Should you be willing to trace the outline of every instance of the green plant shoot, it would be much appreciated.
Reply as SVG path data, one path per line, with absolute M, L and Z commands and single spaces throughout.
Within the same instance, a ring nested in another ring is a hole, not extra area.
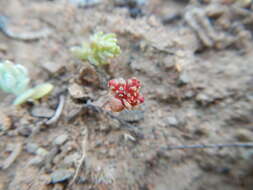
M 17 97 L 16 98 L 13 103 L 14 105 L 18 105 L 23 103 L 27 101 L 28 100 L 36 100 L 50 93 L 53 89 L 53 85 L 48 83 L 45 83 L 37 86 L 33 88 L 29 88 L 29 84 L 30 80 L 27 69 L 23 66 L 18 64 L 13 64 L 12 62 L 8 61 L 3 61 L 1 62 L 0 63 L 0 87 L 4 92 L 13 94 Z
M 117 40 L 116 35 L 112 33 L 106 34 L 103 33 L 103 32 L 99 32 L 90 37 L 90 42 L 88 43 L 83 43 L 81 47 L 75 47 L 71 48 L 72 53 L 77 57 L 82 60 L 84 61 L 88 61 L 92 64 L 99 66 L 106 64 L 109 64 L 108 59 L 113 58 L 120 54 L 121 52 L 120 48 L 117 44 Z

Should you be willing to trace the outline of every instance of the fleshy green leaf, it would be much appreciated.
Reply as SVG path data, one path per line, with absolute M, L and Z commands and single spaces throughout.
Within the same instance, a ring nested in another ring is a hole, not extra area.
M 22 93 L 28 88 L 30 78 L 29 80 L 29 78 L 27 69 L 21 65 L 16 64 L 16 65 L 9 61 L 2 61 L 4 62 L 0 62 L 0 88 L 4 91 L 8 93 L 12 93 L 13 94 L 18 95 Z
M 35 99 L 33 100 L 39 99 L 50 93 L 53 89 L 53 85 L 49 83 L 45 83 L 40 85 L 39 85 L 34 88 L 33 87 L 34 92 L 32 96 L 31 95 L 31 99 Z
M 42 84 L 37 86 L 37 87 L 31 89 L 27 89 L 30 81 L 27 69 L 21 65 L 16 64 L 16 65 L 9 61 L 2 61 L 4 62 L 0 62 L 0 89 L 8 93 L 11 93 L 17 96 L 13 103 L 14 105 L 18 105 L 23 103 L 30 99 L 35 100 L 40 98 L 46 95 L 52 91 L 53 87 L 53 85 L 48 83 Z
M 28 90 L 16 97 L 16 98 L 13 103 L 14 105 L 18 105 L 22 104 L 28 100 L 32 97 L 35 91 L 33 90 L 35 89 L 30 89 Z
M 16 92 L 18 92 L 18 94 L 19 94 L 25 91 L 27 86 L 28 86 L 28 85 L 30 81 L 30 79 L 26 78 L 23 79 L 22 78 L 18 84 L 17 84 L 16 88 Z
M 17 81 L 16 80 L 15 76 L 11 73 L 6 72 L 6 73 L 3 74 L 4 89 L 2 89 L 9 93 L 12 93 L 12 90 L 14 94 L 16 94 L 14 89 L 15 89 Z

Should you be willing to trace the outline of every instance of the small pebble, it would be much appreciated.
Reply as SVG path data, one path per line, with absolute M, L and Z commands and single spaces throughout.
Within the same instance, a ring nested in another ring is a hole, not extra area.
M 130 111 L 122 111 L 118 117 L 123 120 L 127 122 L 138 122 L 144 119 L 144 111 L 138 110 L 132 110 Z
M 48 153 L 48 151 L 46 149 L 42 148 L 38 148 L 36 152 L 36 154 L 43 157 L 47 155 Z
M 132 18 L 136 18 L 142 16 L 143 14 L 142 9 L 138 7 L 133 7 L 135 8 L 130 8 L 129 11 L 130 15 Z
M 175 127 L 179 126 L 179 122 L 177 118 L 173 116 L 168 117 L 166 119 L 166 123 L 170 126 Z
M 12 152 L 13 150 L 14 148 L 15 150 L 15 144 L 10 143 L 8 144 L 7 145 L 5 149 L 6 152 Z
M 246 160 L 247 160 L 251 161 L 253 158 L 253 150 L 251 149 L 247 149 L 249 150 L 245 150 L 242 154 L 242 157 Z
M 76 183 L 79 184 L 83 184 L 87 182 L 88 181 L 87 178 L 83 177 L 84 176 L 79 176 L 78 178 L 77 176 L 77 180 Z
M 108 153 L 110 157 L 115 157 L 117 153 L 115 149 L 113 148 L 111 148 Z
M 151 15 L 148 19 L 147 21 L 149 25 L 151 25 L 153 27 L 159 27 L 160 23 L 161 22 L 157 19 L 158 18 L 153 15 Z
M 64 188 L 65 187 L 61 184 L 55 184 L 53 190 L 63 190 Z
M 197 95 L 196 98 L 197 103 L 198 103 L 203 106 L 205 106 L 212 102 L 212 100 L 208 95 L 201 93 Z
M 166 70 L 170 70 L 174 68 L 175 66 L 173 62 L 173 57 L 170 55 L 169 55 L 165 57 L 163 61 L 163 64 Z
M 70 155 L 69 155 L 63 159 L 65 160 L 63 161 L 66 166 L 71 166 L 75 164 L 77 160 L 78 161 L 80 159 L 81 155 L 80 154 L 76 152 L 77 153 L 74 153 Z
M 180 86 L 188 84 L 190 82 L 190 78 L 186 72 L 182 72 L 184 73 L 181 73 L 178 79 L 177 84 Z
M 88 97 L 90 96 L 86 93 L 85 92 L 82 86 L 75 83 L 74 83 L 70 85 L 69 86 L 68 90 L 71 97 L 75 99 L 83 99 Z
M 100 139 L 98 139 L 95 143 L 94 147 L 97 148 L 102 146 L 103 145 L 103 141 Z
M 27 137 L 31 135 L 32 131 L 32 126 L 28 125 L 24 125 L 19 127 L 18 128 L 17 130 L 19 134 L 25 137 Z
M 42 67 L 47 71 L 52 74 L 60 73 L 63 69 L 64 71 L 64 67 L 61 63 L 57 62 L 44 62 L 43 64 L 42 62 Z
M 25 150 L 29 153 L 36 154 L 38 149 L 39 149 L 39 146 L 37 144 L 33 143 L 27 143 L 25 147 Z
M 148 1 L 149 0 L 114 0 L 114 4 L 117 6 L 124 6 L 128 5 L 131 6 L 131 4 L 135 4 L 135 6 L 141 6 L 145 5 Z
M 125 133 L 123 135 L 123 139 L 126 141 L 130 141 L 135 142 L 136 140 L 134 137 L 129 134 Z
M 44 158 L 40 156 L 36 156 L 34 157 L 29 160 L 27 165 L 30 166 L 36 166 L 41 167 L 44 163 Z
M 203 136 L 208 137 L 210 133 L 210 130 L 205 126 L 201 126 L 197 128 L 194 133 L 199 136 Z
M 12 122 L 11 118 L 4 113 L 0 111 L 0 132 L 2 131 L 6 131 L 10 129 L 12 124 Z
M 70 3 L 78 7 L 87 7 L 96 5 L 102 2 L 100 1 L 102 0 L 69 0 Z
M 230 172 L 230 168 L 226 167 L 222 167 L 217 169 L 217 173 L 220 173 L 224 175 L 228 175 Z
M 195 92 L 192 90 L 190 90 L 185 93 L 185 98 L 190 99 L 194 97 L 195 96 Z
M 51 171 L 52 169 L 52 165 L 53 161 L 56 156 L 60 151 L 59 147 L 57 146 L 56 146 L 52 148 L 46 156 L 45 161 L 45 170 L 47 171 Z
M 0 44 L 0 52 L 2 52 L 6 53 L 8 49 L 8 48 L 7 44 L 1 43 Z
M 245 129 L 237 129 L 235 133 L 235 135 L 236 139 L 240 141 L 241 142 L 249 142 L 253 141 L 253 136 L 251 132 L 249 130 Z
M 107 154 L 108 152 L 108 150 L 106 149 L 101 149 L 99 152 L 102 154 Z
M 34 107 L 31 112 L 31 115 L 35 117 L 50 118 L 54 115 L 55 111 L 46 107 Z
M 19 132 L 16 130 L 11 130 L 7 132 L 7 135 L 10 137 L 18 136 Z
M 60 183 L 70 179 L 73 175 L 74 174 L 74 170 L 67 169 L 69 170 L 64 169 L 60 169 L 55 171 L 51 174 L 51 182 L 49 183 L 53 184 Z
M 68 135 L 66 134 L 62 134 L 64 135 L 61 135 L 55 138 L 55 140 L 53 142 L 54 145 L 56 145 L 60 146 L 64 144 L 68 139 Z

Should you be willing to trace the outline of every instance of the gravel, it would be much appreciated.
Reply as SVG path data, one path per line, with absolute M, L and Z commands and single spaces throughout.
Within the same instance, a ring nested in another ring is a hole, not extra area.
M 68 139 L 68 135 L 67 134 L 63 134 L 55 138 L 55 140 L 53 142 L 54 145 L 56 145 L 60 146 L 64 144 Z
M 127 122 L 138 122 L 144 119 L 144 111 L 138 110 L 132 110 L 130 111 L 122 111 L 119 116 L 119 118 Z
M 74 170 L 67 169 L 69 170 L 64 169 L 60 169 L 55 171 L 51 174 L 51 182 L 49 183 L 53 184 L 60 183 L 70 179 L 73 175 L 74 174 Z
M 37 144 L 33 143 L 27 143 L 25 147 L 25 150 L 29 153 L 36 154 L 38 149 L 39 149 L 39 146 Z
M 36 117 L 47 118 L 51 118 L 54 114 L 54 110 L 50 109 L 46 107 L 34 107 L 31 112 L 32 116 Z

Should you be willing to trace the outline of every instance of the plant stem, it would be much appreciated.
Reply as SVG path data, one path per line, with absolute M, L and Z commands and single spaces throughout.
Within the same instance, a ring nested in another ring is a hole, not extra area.
M 102 68 L 90 62 L 88 63 L 93 66 L 95 70 L 98 74 L 101 81 L 101 86 L 104 88 L 108 87 L 107 86 L 107 80 L 108 78 L 105 72 L 103 71 L 105 70 L 100 69 Z
M 203 144 L 189 145 L 170 146 L 169 146 L 165 149 L 169 150 L 184 149 L 191 149 L 208 148 L 229 148 L 236 147 L 249 148 L 253 148 L 253 143 L 232 143 L 230 144 L 205 144 L 207 145 Z

